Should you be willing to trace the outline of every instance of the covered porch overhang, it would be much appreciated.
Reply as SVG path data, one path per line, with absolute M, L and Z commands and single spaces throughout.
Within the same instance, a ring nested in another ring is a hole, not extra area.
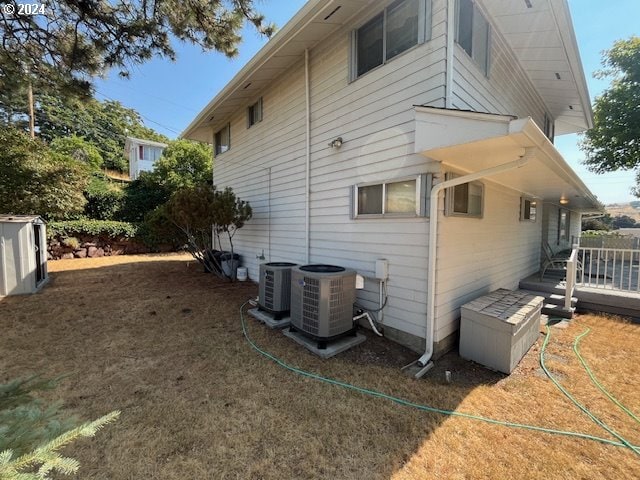
M 525 151 L 533 153 L 526 164 L 519 168 L 492 175 L 489 180 L 543 201 L 558 204 L 572 210 L 584 213 L 603 212 L 603 207 L 531 118 L 517 118 L 510 116 L 417 106 L 415 110 L 415 152 L 442 163 L 444 171 L 448 169 L 467 174 L 501 165 L 525 155 Z

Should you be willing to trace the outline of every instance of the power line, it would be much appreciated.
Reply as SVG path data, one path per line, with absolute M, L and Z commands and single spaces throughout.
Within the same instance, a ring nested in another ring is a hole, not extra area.
M 159 126 L 178 135 L 182 132 L 181 131 L 176 129 L 177 128 L 170 127 L 154 120 L 139 112 L 137 113 L 143 118 L 150 122 Z M 109 100 L 114 101 L 118 101 L 100 91 L 96 90 L 95 90 L 97 94 L 98 94 Z

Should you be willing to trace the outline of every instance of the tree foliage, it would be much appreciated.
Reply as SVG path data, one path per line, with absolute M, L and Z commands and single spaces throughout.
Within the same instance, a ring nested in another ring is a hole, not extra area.
M 74 134 L 67 137 L 60 137 L 53 139 L 50 145 L 51 149 L 55 152 L 66 155 L 88 165 L 93 170 L 99 170 L 103 164 L 103 160 L 102 156 L 97 148 L 83 138 Z
M 39 137 L 49 142 L 75 135 L 81 137 L 88 143 L 96 147 L 104 162 L 104 167 L 121 171 L 128 171 L 128 160 L 125 156 L 124 147 L 126 136 L 130 136 L 164 142 L 168 140 L 166 137 L 145 126 L 139 114 L 134 110 L 126 107 L 116 101 L 106 101 L 102 102 L 92 99 L 86 101 L 49 95 L 42 95 L 37 98 L 36 121 Z
M 104 220 L 114 220 L 121 209 L 124 192 L 120 186 L 99 175 L 94 174 L 91 179 L 84 193 L 87 202 L 84 209 L 84 214 L 91 219 Z
M 52 151 L 41 141 L 31 139 L 25 134 L 14 129 L 0 128 L 0 200 L 0 213 L 19 214 L 37 214 L 49 219 L 58 219 L 67 218 L 82 213 L 86 202 L 83 192 L 89 181 L 89 170 L 87 166 L 68 156 Z
M 45 10 L 34 15 L 17 15 L 17 1 L 6 2 L 16 6 L 16 13 L 10 15 L 5 8 L 0 15 L 0 28 L 3 38 L 0 48 L 0 79 L 17 78 L 24 85 L 32 78 L 47 79 L 51 83 L 70 91 L 89 91 L 91 78 L 113 68 L 119 69 L 121 75 L 127 76 L 131 66 L 148 60 L 157 55 L 175 60 L 176 55 L 171 40 L 185 41 L 198 45 L 204 50 L 216 50 L 230 57 L 236 55 L 242 27 L 245 21 L 251 22 L 259 31 L 268 36 L 274 32 L 274 27 L 265 23 L 263 16 L 255 11 L 252 0 L 192 0 L 188 2 L 177 0 L 155 0 L 140 2 L 117 0 L 108 2 L 97 0 L 63 0 L 43 3 Z
M 91 422 L 81 423 L 77 418 L 64 416 L 60 410 L 61 404 L 45 405 L 43 401 L 33 395 L 33 391 L 49 390 L 57 386 L 59 379 L 48 380 L 35 376 L 16 380 L 0 385 L 0 478 L 4 480 L 39 480 L 51 478 L 50 474 L 56 471 L 65 474 L 76 473 L 80 464 L 74 459 L 62 456 L 60 450 L 80 437 L 92 437 L 102 427 L 116 420 L 121 412 L 115 411 Z
M 121 220 L 133 222 L 142 222 L 146 216 L 163 204 L 167 202 L 173 193 L 182 188 L 191 187 L 202 184 L 210 183 L 212 178 L 212 152 L 210 146 L 184 140 L 176 140 L 170 142 L 160 159 L 155 163 L 154 168 L 151 172 L 141 172 L 139 178 L 129 184 L 126 188 L 121 213 Z
M 636 168 L 640 165 L 640 37 L 634 36 L 628 39 L 615 42 L 612 48 L 604 53 L 603 70 L 595 73 L 598 78 L 612 78 L 610 87 L 594 100 L 594 127 L 586 132 L 581 146 L 587 157 L 585 162 L 589 169 L 597 173 Z
M 155 179 L 156 183 L 172 193 L 181 188 L 194 186 L 212 181 L 212 147 L 205 144 L 180 139 L 170 142 L 160 159 L 155 163 L 152 174 Z

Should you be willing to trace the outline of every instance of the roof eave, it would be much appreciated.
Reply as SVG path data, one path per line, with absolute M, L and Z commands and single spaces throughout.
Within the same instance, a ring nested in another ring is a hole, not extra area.
M 201 123 L 210 115 L 212 110 L 230 94 L 244 84 L 244 80 L 250 75 L 283 46 L 309 21 L 307 17 L 310 15 L 314 16 L 318 6 L 325 7 L 334 2 L 334 0 L 325 1 L 321 0 L 309 0 L 282 29 L 277 32 L 258 52 L 233 78 L 204 108 L 178 137 L 181 138 L 190 138 L 195 132 L 195 130 L 202 127 Z

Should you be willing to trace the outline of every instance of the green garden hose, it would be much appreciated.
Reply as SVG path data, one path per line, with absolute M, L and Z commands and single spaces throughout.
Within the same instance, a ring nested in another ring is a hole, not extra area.
M 551 331 L 548 324 L 546 326 L 546 335 L 540 353 L 540 364 L 545 373 L 548 377 L 561 392 L 596 424 L 615 437 L 623 444 L 637 455 L 640 456 L 640 449 L 632 444 L 588 410 L 585 406 L 576 400 L 560 383 L 551 373 L 546 367 L 544 359 L 544 355 L 551 336 Z
M 380 392 L 364 388 L 309 372 L 290 365 L 274 355 L 261 349 L 250 337 L 247 330 L 243 308 L 251 301 L 246 301 L 240 308 L 240 315 L 243 335 L 252 349 L 287 370 L 302 376 L 340 387 L 373 397 L 386 399 L 397 404 L 419 410 L 442 415 L 459 417 L 507 427 L 523 429 L 588 440 L 618 447 L 629 448 L 637 453 L 637 447 L 626 442 L 620 442 L 583 433 L 559 430 L 531 425 L 503 421 L 461 412 L 442 409 L 416 403 Z
M 603 393 L 616 405 L 638 423 L 640 423 L 640 419 L 621 403 L 601 385 L 582 356 L 579 351 L 579 344 L 582 338 L 590 333 L 591 329 L 587 328 L 584 332 L 575 339 L 573 346 L 574 352 L 592 381 L 597 388 Z

